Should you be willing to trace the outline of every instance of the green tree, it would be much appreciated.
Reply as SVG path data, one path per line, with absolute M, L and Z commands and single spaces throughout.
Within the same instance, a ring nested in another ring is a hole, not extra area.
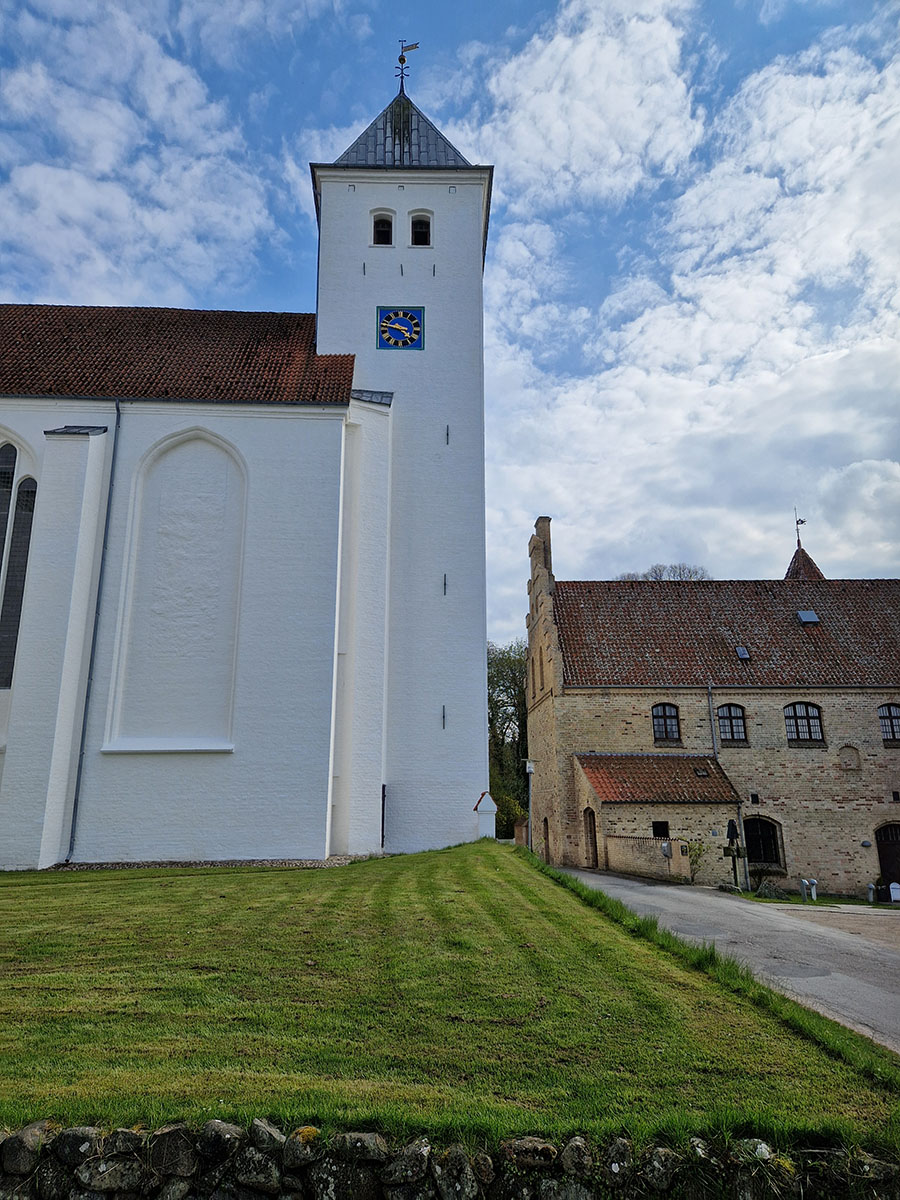
M 628 572 L 616 576 L 615 581 L 638 581 L 642 580 L 675 581 L 709 580 L 713 577 L 704 566 L 680 562 L 668 564 L 660 563 L 653 564 L 646 570 L 642 572 Z
M 527 642 L 523 637 L 504 646 L 489 642 L 487 650 L 489 758 L 491 795 L 498 807 L 497 820 L 497 837 L 512 838 L 515 821 L 527 812 L 527 776 L 524 768 L 527 755 L 527 720 L 526 687 Z

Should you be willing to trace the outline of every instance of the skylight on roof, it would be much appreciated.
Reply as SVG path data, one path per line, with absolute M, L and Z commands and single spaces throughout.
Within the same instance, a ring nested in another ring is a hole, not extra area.
M 819 624 L 819 619 L 814 610 L 798 610 L 797 615 L 800 622 L 805 625 Z
M 750 660 L 750 654 L 747 648 L 743 646 L 736 646 L 735 648 L 738 658 L 742 660 Z

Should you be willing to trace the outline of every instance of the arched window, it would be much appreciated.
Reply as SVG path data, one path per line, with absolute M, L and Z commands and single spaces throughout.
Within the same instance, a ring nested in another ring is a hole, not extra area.
M 900 743 L 900 704 L 884 704 L 878 708 L 878 713 L 883 741 L 887 744 Z
M 789 742 L 820 742 L 824 741 L 820 707 L 814 704 L 802 702 L 784 707 L 784 712 L 787 737 Z
M 416 215 L 411 218 L 411 245 L 416 246 L 431 246 L 431 220 L 429 216 L 423 215 Z
M 373 244 L 378 245 L 393 245 L 393 224 L 391 216 L 384 214 L 379 214 L 374 217 L 373 224 Z
M 539 654 L 539 668 L 540 687 L 543 692 L 545 686 L 543 650 L 540 647 Z
M 550 849 L 549 826 L 548 818 L 544 817 L 542 822 L 543 850 L 542 856 L 544 861 L 550 863 Z
M 720 740 L 724 742 L 746 742 L 746 735 L 745 710 L 741 705 L 727 704 L 718 707 L 717 712 Z
M 10 530 L 10 510 L 16 455 L 15 448 L 8 444 L 0 448 L 0 533 L 2 537 L 5 562 L 5 579 L 0 617 L 0 688 L 6 689 L 11 686 L 20 621 L 36 494 L 36 482 L 29 478 L 21 479 L 16 490 Z
M 678 709 L 675 705 L 664 703 L 653 705 L 652 710 L 653 735 L 655 742 L 665 741 L 672 742 L 680 740 L 680 729 Z
M 534 655 L 531 656 L 531 689 L 533 698 L 536 698 L 536 686 L 535 663 Z
M 783 867 L 783 857 L 781 833 L 778 823 L 763 817 L 746 817 L 743 821 L 748 863 L 753 864 Z

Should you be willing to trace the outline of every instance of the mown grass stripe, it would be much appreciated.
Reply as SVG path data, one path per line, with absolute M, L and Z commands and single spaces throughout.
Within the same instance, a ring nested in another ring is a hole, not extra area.
M 879 1086 L 900 1094 L 900 1068 L 895 1057 L 888 1051 L 826 1017 L 792 1000 L 764 984 L 747 968 L 731 957 L 720 953 L 713 944 L 688 942 L 670 931 L 660 927 L 656 918 L 637 915 L 622 902 L 545 863 L 527 849 L 517 848 L 516 852 L 519 857 L 575 895 L 587 906 L 597 910 L 633 935 L 662 949 L 681 962 L 713 979 L 733 993 L 775 1017 L 786 1026 L 868 1077 Z

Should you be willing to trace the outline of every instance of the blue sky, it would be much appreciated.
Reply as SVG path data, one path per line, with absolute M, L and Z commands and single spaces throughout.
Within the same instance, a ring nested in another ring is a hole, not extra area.
M 537 515 L 554 517 L 554 568 L 558 578 L 602 578 L 662 561 L 703 562 L 715 577 L 781 577 L 793 550 L 793 506 L 806 520 L 804 544 L 829 577 L 897 575 L 900 564 L 900 202 L 900 4 L 845 0 L 582 0 L 431 3 L 403 18 L 374 0 L 7 0 L 0 11 L 0 300 L 311 311 L 314 305 L 315 231 L 307 163 L 335 157 L 393 96 L 398 38 L 417 40 L 408 92 L 471 161 L 495 163 L 495 196 L 485 280 L 489 610 L 492 637 L 500 641 L 523 633 L 527 538 Z

